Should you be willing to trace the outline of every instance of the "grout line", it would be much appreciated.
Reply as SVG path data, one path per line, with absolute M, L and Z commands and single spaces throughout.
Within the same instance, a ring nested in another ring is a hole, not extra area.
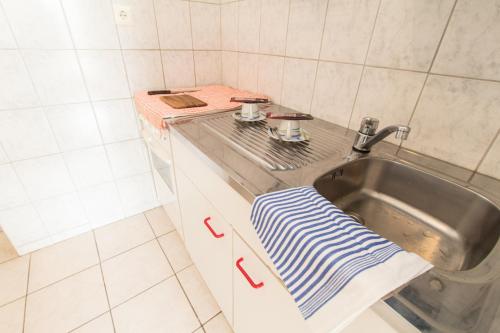
M 472 173 L 469 177 L 467 181 L 468 182 L 470 182 L 475 175 L 480 173 L 478 171 L 481 165 L 484 161 L 487 156 L 490 152 L 498 137 L 499 139 L 500 135 L 500 129 L 498 129 L 496 134 L 491 141 L 487 147 L 487 148 L 479 161 L 477 165 L 474 169 Z
M 283 68 L 281 80 L 281 84 L 280 99 L 279 103 L 281 104 L 283 103 L 284 85 L 285 76 L 286 64 L 288 41 L 288 36 L 290 21 L 291 12 L 292 8 L 291 7 L 291 1 L 293 0 L 289 0 L 288 3 L 289 8 L 288 13 L 287 23 L 286 27 L 285 40 L 283 60 Z
M 94 317 L 91 319 L 74 328 L 67 332 L 69 333 L 73 332 L 95 320 L 103 316 L 108 313 L 109 313 L 111 317 L 111 310 L 107 311 L 98 315 L 99 316 Z
M 152 5 L 154 14 L 155 26 L 157 37 L 158 46 L 158 50 L 154 50 L 159 52 L 160 56 L 160 61 L 162 69 L 163 88 L 166 88 L 165 71 L 166 64 L 164 64 L 163 58 L 163 54 L 161 49 L 161 45 L 159 29 L 158 24 L 157 12 L 154 0 L 151 0 Z
M 31 260 L 32 258 L 30 254 L 29 258 L 28 267 L 28 272 L 26 285 L 25 300 L 24 308 L 23 321 L 23 327 L 22 332 L 24 333 L 26 324 L 27 302 L 28 304 L 28 292 L 29 284 L 31 269 Z
M 193 66 L 194 84 L 195 88 L 196 87 L 198 86 L 197 82 L 196 69 L 196 65 L 194 51 L 195 53 L 194 42 L 193 34 L 192 21 L 192 16 L 191 1 L 188 2 L 189 18 L 189 25 L 191 41 L 191 49 Z

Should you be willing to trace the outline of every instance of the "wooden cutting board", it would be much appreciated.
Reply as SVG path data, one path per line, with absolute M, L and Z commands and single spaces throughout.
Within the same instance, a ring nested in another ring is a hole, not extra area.
M 207 106 L 207 103 L 204 102 L 192 96 L 185 94 L 180 95 L 164 96 L 160 97 L 161 100 L 173 108 L 176 109 L 190 108 Z

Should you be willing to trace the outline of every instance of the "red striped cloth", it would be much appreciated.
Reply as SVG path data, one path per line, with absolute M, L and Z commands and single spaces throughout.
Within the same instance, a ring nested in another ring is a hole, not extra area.
M 231 110 L 241 105 L 241 103 L 234 102 L 230 102 L 231 97 L 256 98 L 267 98 L 267 96 L 260 94 L 250 92 L 236 89 L 230 87 L 218 85 L 210 85 L 212 86 L 195 87 L 201 91 L 186 93 L 201 100 L 209 104 L 204 107 L 189 108 L 181 109 L 174 109 L 159 99 L 161 95 L 148 95 L 146 91 L 137 92 L 134 97 L 137 112 L 141 114 L 157 128 L 164 128 L 168 127 L 165 118 L 170 118 L 185 115 L 201 114 L 216 110 Z

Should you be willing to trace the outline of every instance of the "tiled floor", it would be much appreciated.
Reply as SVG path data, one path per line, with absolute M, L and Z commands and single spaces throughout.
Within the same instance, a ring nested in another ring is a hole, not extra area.
M 186 251 L 179 236 L 160 207 L 141 214 L 136 215 L 21 257 L 17 256 L 3 233 L 0 233 L 0 333 L 84 332 L 101 333 L 115 332 L 230 333 L 231 329 Z

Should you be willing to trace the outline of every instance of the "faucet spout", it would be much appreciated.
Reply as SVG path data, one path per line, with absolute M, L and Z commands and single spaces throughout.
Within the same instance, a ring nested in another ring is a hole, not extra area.
M 365 117 L 362 122 L 360 129 L 357 134 L 353 145 L 353 149 L 360 152 L 366 153 L 370 152 L 372 146 L 389 136 L 390 134 L 395 133 L 395 136 L 397 139 L 406 140 L 411 130 L 409 126 L 400 125 L 396 125 L 388 126 L 384 128 L 378 132 L 375 132 L 378 125 L 378 120 L 373 118 Z M 371 127 L 366 125 L 370 125 L 371 123 Z

